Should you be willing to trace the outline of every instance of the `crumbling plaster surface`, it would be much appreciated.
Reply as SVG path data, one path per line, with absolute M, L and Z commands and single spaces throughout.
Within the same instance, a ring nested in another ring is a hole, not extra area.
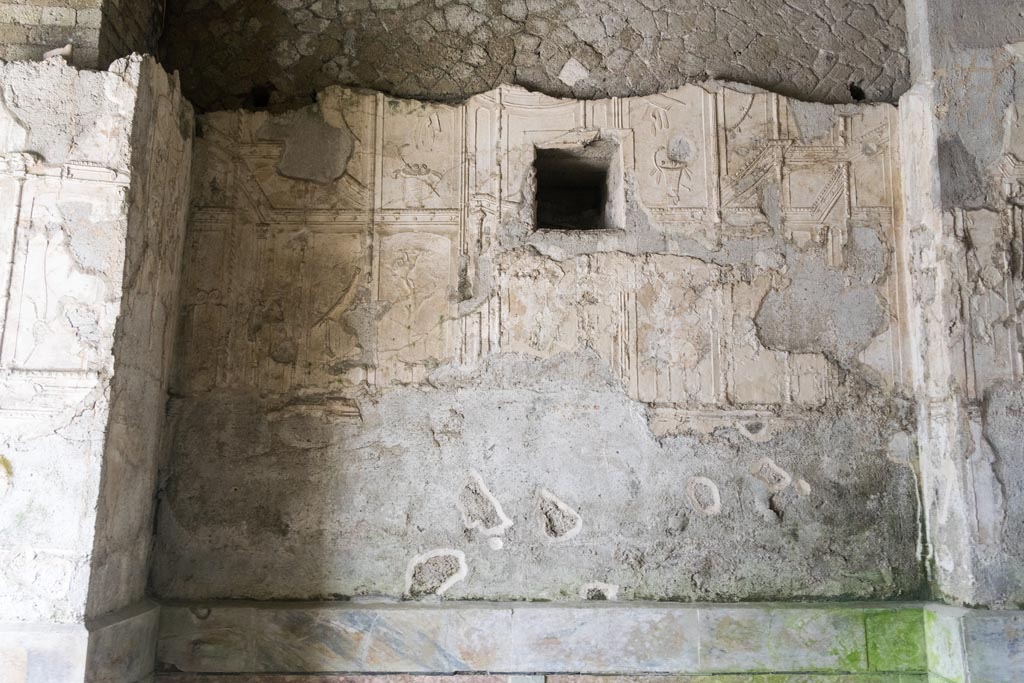
M 790 599 L 794 597 L 884 598 L 917 592 L 921 585 L 914 447 L 915 416 L 905 377 L 895 236 L 901 224 L 896 117 L 892 106 L 809 106 L 757 90 L 711 84 L 643 98 L 572 102 L 504 86 L 456 106 L 431 105 L 331 87 L 313 107 L 286 114 L 223 112 L 200 117 L 182 307 L 180 356 L 168 421 L 169 457 L 162 474 L 152 588 L 163 598 L 389 596 L 506 599 Z M 567 232 L 534 230 L 535 147 L 581 151 L 597 140 L 615 147 L 621 226 L 616 229 Z
M 946 1 L 908 4 L 920 82 L 903 103 L 908 140 L 903 148 L 915 148 L 921 156 L 905 164 L 908 212 L 908 317 L 920 361 L 913 372 L 920 400 L 921 456 L 930 545 L 927 552 L 937 593 L 951 601 L 1000 607 L 1024 604 L 1024 544 L 1018 532 L 1024 522 L 1017 478 L 1024 462 L 1019 436 L 1020 412 L 1012 419 L 1021 391 L 1024 294 L 1021 197 L 1024 193 L 1024 139 L 1020 122 L 1024 97 L 1024 52 L 1024 12 L 1019 3 L 996 0 L 980 4 Z
M 183 99 L 177 79 L 166 74 L 153 59 L 142 61 L 131 139 L 133 177 L 127 196 L 127 236 L 121 305 L 113 350 L 116 368 L 110 391 L 110 413 L 93 551 L 89 603 L 90 616 L 134 605 L 145 597 L 153 524 L 152 520 L 160 443 L 175 337 L 190 180 L 194 116 L 191 106 Z
M 666 3 L 536 0 L 360 0 L 170 0 L 163 49 L 168 66 L 181 72 L 188 96 L 198 107 L 209 110 L 261 104 L 251 96 L 254 86 L 280 103 L 308 102 L 311 92 L 335 84 L 375 88 L 397 96 L 448 100 L 459 99 L 494 88 L 501 83 L 514 83 L 554 95 L 590 98 L 652 94 L 711 77 L 747 82 L 805 99 L 849 103 L 854 83 L 870 101 L 894 101 L 909 85 L 903 3 L 898 0 L 676 0 Z
M 177 86 L 151 59 L 135 57 L 116 62 L 108 72 L 80 72 L 56 58 L 43 63 L 0 63 L 0 182 L 4 204 L 0 211 L 0 505 L 0 617 L 4 622 L 75 623 L 118 609 L 144 597 L 158 437 L 164 407 L 188 185 L 192 115 Z

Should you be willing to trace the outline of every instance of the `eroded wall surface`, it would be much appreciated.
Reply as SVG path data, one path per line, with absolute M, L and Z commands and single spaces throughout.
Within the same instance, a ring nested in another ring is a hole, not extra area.
M 1024 48 L 1024 16 L 1018 3 L 993 0 L 980 6 L 944 1 L 909 3 L 921 81 L 904 102 L 908 140 L 903 147 L 919 149 L 917 163 L 907 163 L 909 306 L 920 365 L 914 373 L 921 401 L 921 456 L 930 545 L 928 554 L 937 593 L 955 602 L 1001 607 L 1024 606 L 1024 506 L 1022 474 L 1024 470 L 1024 391 L 1022 365 L 1024 293 L 1022 238 L 1024 183 L 1024 132 L 1019 118 L 1024 111 Z
M 155 612 L 136 605 L 144 599 L 159 437 L 173 337 L 191 155 L 192 113 L 177 84 L 151 60 L 137 57 L 116 62 L 108 72 L 80 72 L 58 59 L 0 65 L 0 383 L 0 626 L 0 656 L 6 681 L 83 681 L 87 646 L 95 681 L 135 680 L 151 670 Z M 124 610 L 127 624 L 113 636 L 104 630 L 121 622 L 108 614 Z
M 505 599 L 790 599 L 797 597 L 891 597 L 920 589 L 913 402 L 909 395 L 895 243 L 901 216 L 897 114 L 890 106 L 811 106 L 760 91 L 708 85 L 642 98 L 571 102 L 504 86 L 458 106 L 431 105 L 331 87 L 314 106 L 284 114 L 221 112 L 200 118 L 182 307 L 179 369 L 169 410 L 169 457 L 161 481 L 152 587 L 163 598 L 387 596 Z M 608 148 L 607 230 L 537 230 L 534 214 L 537 148 L 571 156 Z
M 909 85 L 903 3 L 898 0 L 791 0 L 782 3 L 759 0 L 675 0 L 659 3 L 588 0 L 361 1 L 317 0 L 170 0 L 162 48 L 169 67 L 181 71 L 188 97 L 205 110 L 264 105 L 263 97 L 275 103 L 307 103 L 312 92 L 335 84 L 375 88 L 396 96 L 438 100 L 461 99 L 510 82 L 553 95 L 588 98 L 653 94 L 711 77 L 746 82 L 811 101 L 851 102 L 855 95 L 877 101 L 894 101 Z

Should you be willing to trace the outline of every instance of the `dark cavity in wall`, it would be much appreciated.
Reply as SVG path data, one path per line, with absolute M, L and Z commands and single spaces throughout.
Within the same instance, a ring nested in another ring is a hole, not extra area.
M 610 169 L 613 147 L 596 143 L 581 149 L 537 148 L 534 166 L 536 174 L 536 228 L 541 229 L 563 229 L 582 230 L 608 228 L 607 207 L 609 196 Z

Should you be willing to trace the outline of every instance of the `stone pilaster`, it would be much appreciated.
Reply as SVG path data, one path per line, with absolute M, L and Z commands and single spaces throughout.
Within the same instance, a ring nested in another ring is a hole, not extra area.
M 13 63 L 0 66 L 0 396 L 0 638 L 0 659 L 16 681 L 59 683 L 87 680 L 132 682 L 147 674 L 153 662 L 144 655 L 155 632 L 156 607 L 144 602 L 159 437 L 174 327 L 192 136 L 191 108 L 179 95 L 178 84 L 148 58 L 134 57 L 116 62 L 108 72 L 79 72 L 58 58 L 42 63 Z

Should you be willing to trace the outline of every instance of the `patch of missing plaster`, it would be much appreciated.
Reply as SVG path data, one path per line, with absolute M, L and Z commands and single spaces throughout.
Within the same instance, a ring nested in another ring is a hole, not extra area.
M 976 208 L 985 204 L 985 190 L 984 175 L 979 163 L 959 137 L 943 137 L 938 140 L 938 162 L 942 179 L 941 188 L 942 209 L 948 210 L 959 208 Z
M 792 483 L 792 476 L 778 465 L 770 458 L 767 457 L 762 459 L 751 468 L 751 474 L 767 485 L 770 491 L 777 492 L 784 490 Z
M 406 574 L 406 595 L 414 598 L 432 595 L 441 596 L 456 583 L 465 578 L 469 571 L 463 551 L 441 548 L 415 556 L 409 563 Z
M 265 139 L 280 140 L 284 141 L 284 148 L 277 166 L 278 173 L 285 177 L 323 184 L 333 183 L 344 175 L 355 148 L 355 137 L 343 121 L 334 126 L 324 120 L 315 107 L 306 108 L 273 117 L 260 129 L 259 135 Z
M 892 435 L 887 445 L 886 456 L 890 461 L 901 465 L 912 466 L 913 444 L 913 437 L 908 433 L 904 431 L 899 431 Z
M 771 440 L 774 435 L 774 427 L 769 423 L 763 420 L 750 420 L 746 421 L 737 422 L 736 427 L 740 434 L 749 440 L 755 443 L 765 443 Z
M 617 585 L 601 582 L 591 582 L 581 586 L 579 594 L 580 599 L 591 601 L 613 601 L 617 600 L 619 588 Z
M 709 517 L 717 515 L 721 512 L 722 508 L 720 493 L 716 484 L 711 480 L 705 477 L 691 477 L 687 482 L 685 489 L 687 498 L 691 507 L 694 511 Z
M 12 463 L 4 456 L 0 455 L 0 498 L 4 497 L 13 487 L 13 479 L 14 473 Z
M 754 320 L 759 339 L 765 347 L 773 350 L 802 353 L 820 353 L 849 367 L 856 367 L 859 356 L 887 326 L 889 318 L 879 296 L 875 282 L 886 265 L 884 247 L 873 230 L 852 230 L 843 253 L 847 266 L 841 271 L 828 264 L 820 252 L 805 255 L 793 266 L 788 285 L 769 291 L 763 300 Z
M 118 277 L 123 266 L 124 250 L 122 241 L 119 237 L 119 231 L 108 221 L 93 221 L 95 207 L 91 202 L 75 201 L 61 201 L 58 205 L 60 217 L 54 217 L 54 226 L 60 225 L 66 232 L 69 251 L 79 268 L 88 273 L 95 273 L 110 278 Z
M 456 501 L 456 506 L 462 515 L 466 529 L 477 529 L 486 536 L 498 536 L 514 524 L 504 512 L 500 503 L 490 491 L 477 471 L 472 469 L 462 488 Z
M 558 542 L 569 540 L 580 533 L 583 523 L 582 517 L 573 509 L 546 489 L 541 489 L 539 493 L 540 497 L 539 505 L 541 516 L 542 531 L 548 539 Z
M 3 89 L 0 89 L 0 149 L 12 151 L 21 151 L 25 149 L 28 136 L 28 129 L 17 116 L 14 112 L 7 107 Z
M 464 425 L 464 415 L 453 408 L 448 409 L 431 415 L 431 433 L 435 443 L 438 447 L 449 446 L 458 442 L 461 438 Z
M 835 129 L 838 112 L 836 107 L 828 105 L 797 100 L 788 101 L 789 110 L 796 123 L 801 143 L 807 144 L 828 138 Z

